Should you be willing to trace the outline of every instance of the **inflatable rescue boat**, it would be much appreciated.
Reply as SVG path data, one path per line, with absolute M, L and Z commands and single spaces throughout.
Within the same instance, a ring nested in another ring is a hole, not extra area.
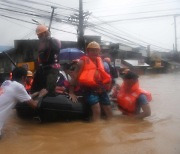
M 80 119 L 87 119 L 89 115 L 89 107 L 84 104 L 86 103 L 83 103 L 83 99 L 82 97 L 78 97 L 78 101 L 77 103 L 73 103 L 68 97 L 67 95 L 60 95 L 53 97 L 47 96 L 40 100 L 38 104 L 38 108 L 37 109 L 33 109 L 28 105 L 25 103 L 18 103 L 16 106 L 16 110 L 19 117 L 24 118 L 29 118 L 38 117 L 42 122 L 51 121 L 69 120 Z

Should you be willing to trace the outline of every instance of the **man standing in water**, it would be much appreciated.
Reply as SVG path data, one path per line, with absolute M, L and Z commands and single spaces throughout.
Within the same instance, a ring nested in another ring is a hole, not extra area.
M 79 62 L 78 65 L 76 72 L 77 72 L 77 76 L 72 84 L 74 83 L 78 83 L 81 87 L 82 90 L 84 94 L 84 97 L 87 103 L 91 106 L 92 112 L 92 120 L 95 121 L 99 120 L 101 115 L 101 106 L 104 111 L 108 119 L 112 117 L 112 110 L 110 104 L 109 98 L 106 91 L 110 88 L 111 78 L 109 74 L 105 72 L 102 60 L 99 56 L 100 52 L 100 45 L 96 42 L 92 42 L 88 44 L 86 52 L 87 56 L 82 57 Z M 74 102 L 77 99 L 74 97 L 73 90 L 70 90 L 70 96 Z
M 12 81 L 8 80 L 4 81 L 1 86 L 0 89 L 0 138 L 2 134 L 2 129 L 5 122 L 11 110 L 16 104 L 18 102 L 25 102 L 33 108 L 36 108 L 37 106 L 38 101 L 33 100 L 29 94 L 27 92 L 24 86 L 26 79 L 27 73 L 26 69 L 25 69 L 21 67 L 16 67 L 12 72 Z M 43 89 L 38 93 L 35 94 L 39 96 L 38 97 L 39 99 L 46 95 L 47 94 L 47 90 Z
M 33 92 L 38 91 L 43 88 L 45 88 L 53 95 L 55 91 L 56 84 L 58 72 L 60 67 L 59 60 L 59 53 L 61 45 L 60 41 L 51 37 L 50 38 L 50 33 L 45 25 L 38 25 L 38 27 L 36 29 L 36 33 L 39 39 L 38 58 L 38 68 L 36 72 L 34 77 L 34 81 L 32 85 L 32 90 Z
M 113 94 L 116 99 L 119 109 L 121 110 L 123 114 L 127 115 L 131 115 L 136 118 L 141 119 L 151 115 L 151 110 L 149 104 L 150 101 L 152 100 L 151 93 L 140 88 L 138 78 L 139 76 L 136 74 L 130 71 L 129 71 L 123 75 L 123 82 L 122 84 L 116 92 L 115 90 L 115 94 Z M 142 108 L 142 113 L 141 111 Z

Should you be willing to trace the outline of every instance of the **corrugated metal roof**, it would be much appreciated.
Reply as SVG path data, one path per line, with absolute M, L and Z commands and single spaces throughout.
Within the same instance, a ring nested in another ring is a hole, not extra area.
M 133 66 L 139 66 L 142 67 L 140 66 L 145 67 L 151 66 L 146 63 L 145 63 L 141 64 L 143 63 L 138 63 L 138 60 L 123 60 L 126 62 L 132 65 Z

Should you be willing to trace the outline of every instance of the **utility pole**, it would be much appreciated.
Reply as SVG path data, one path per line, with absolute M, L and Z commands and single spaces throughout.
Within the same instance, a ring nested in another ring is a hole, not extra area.
M 176 24 L 176 15 L 172 16 L 174 17 L 174 28 L 175 40 L 174 47 L 174 51 L 177 52 L 177 37 Z
M 50 31 L 52 22 L 54 13 L 54 10 L 57 8 L 52 6 L 51 7 L 52 9 L 50 21 L 48 29 L 49 33 Z
M 81 0 L 79 0 L 79 18 L 78 33 L 78 43 L 79 49 L 84 50 L 84 23 L 83 8 L 83 1 Z
M 84 32 L 85 27 L 87 26 L 87 22 L 88 18 L 91 13 L 89 11 L 85 12 L 83 10 L 83 0 L 79 0 L 79 13 L 75 13 L 75 14 L 70 16 L 68 19 L 69 23 L 73 25 L 77 26 L 77 32 L 78 38 L 77 36 L 78 44 L 78 48 L 83 51 L 84 51 L 85 47 Z
M 149 58 L 151 54 L 150 51 L 150 45 L 147 45 L 147 57 Z

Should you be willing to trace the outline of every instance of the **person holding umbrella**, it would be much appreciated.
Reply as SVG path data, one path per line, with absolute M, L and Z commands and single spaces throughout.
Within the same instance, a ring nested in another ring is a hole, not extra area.
M 76 77 L 70 82 L 71 86 L 69 94 L 73 101 L 76 103 L 77 99 L 74 94 L 74 90 L 73 87 L 78 84 L 80 85 L 82 90 L 83 90 L 84 97 L 87 103 L 91 106 L 92 114 L 92 120 L 95 121 L 99 120 L 101 115 L 101 106 L 104 111 L 108 119 L 112 117 L 112 110 L 110 104 L 109 98 L 106 91 L 110 88 L 111 78 L 109 74 L 105 72 L 102 60 L 99 55 L 100 53 L 100 45 L 96 42 L 92 41 L 94 42 L 89 43 L 86 50 L 87 54 L 88 55 L 81 57 L 76 70 Z
M 36 33 L 39 39 L 38 58 L 38 68 L 34 76 L 34 81 L 32 85 L 32 90 L 33 92 L 38 91 L 43 88 L 45 88 L 50 92 L 48 93 L 54 94 L 56 85 L 57 77 L 58 72 L 60 67 L 59 60 L 59 53 L 61 45 L 60 41 L 51 37 L 47 27 L 44 25 L 38 25 L 36 29 Z

